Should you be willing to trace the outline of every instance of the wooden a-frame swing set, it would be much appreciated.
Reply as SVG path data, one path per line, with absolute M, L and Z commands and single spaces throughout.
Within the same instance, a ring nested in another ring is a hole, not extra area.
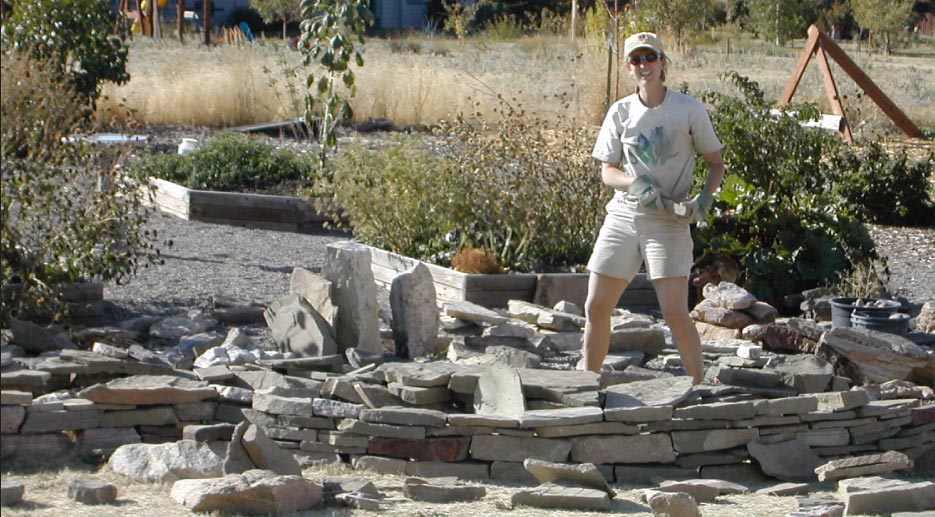
M 840 118 L 838 130 L 846 141 L 853 143 L 853 136 L 846 118 L 840 94 L 831 72 L 828 57 L 832 58 L 908 137 L 921 138 L 922 134 L 918 127 L 905 115 L 901 109 L 882 92 L 877 86 L 830 37 L 813 24 L 808 30 L 808 37 L 803 50 L 799 57 L 794 71 L 777 103 L 778 108 L 789 104 L 812 56 L 816 56 L 824 81 L 824 86 L 834 114 Z

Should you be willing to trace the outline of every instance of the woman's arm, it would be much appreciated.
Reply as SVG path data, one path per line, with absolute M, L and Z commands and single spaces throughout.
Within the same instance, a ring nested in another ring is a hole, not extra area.
M 603 183 L 617 190 L 625 191 L 629 188 L 630 184 L 634 181 L 635 177 L 625 172 L 616 165 L 606 162 L 602 162 L 602 167 L 601 174 Z
M 711 197 L 720 186 L 725 176 L 726 168 L 720 150 L 702 155 L 707 165 L 708 172 L 703 189 Z

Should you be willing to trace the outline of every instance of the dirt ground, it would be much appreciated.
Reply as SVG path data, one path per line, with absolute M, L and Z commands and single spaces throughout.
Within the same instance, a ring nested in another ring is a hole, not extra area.
M 98 468 L 80 464 L 72 464 L 59 469 L 49 470 L 24 469 L 13 465 L 3 465 L 3 479 L 22 482 L 26 489 L 23 503 L 14 507 L 3 508 L 2 515 L 6 517 L 70 516 L 75 517 L 131 516 L 158 517 L 188 516 L 193 514 L 170 498 L 171 484 L 151 484 L 139 483 L 110 471 L 105 467 Z M 639 501 L 643 487 L 627 486 L 613 486 L 617 493 L 610 513 L 575 511 L 544 510 L 528 507 L 511 507 L 510 496 L 528 485 L 501 483 L 465 483 L 487 487 L 487 495 L 480 501 L 469 503 L 432 504 L 413 501 L 403 497 L 402 488 L 405 477 L 356 471 L 344 464 L 309 468 L 304 471 L 304 477 L 320 483 L 326 478 L 341 477 L 371 480 L 387 500 L 380 512 L 354 510 L 330 506 L 322 509 L 292 514 L 296 516 L 332 516 L 465 517 L 504 515 L 519 517 L 539 517 L 545 515 L 557 517 L 581 517 L 620 514 L 636 517 L 648 517 L 653 515 L 648 505 Z M 783 516 L 797 509 L 796 498 L 791 496 L 771 496 L 752 494 L 719 496 L 717 502 L 699 504 L 700 510 L 705 517 L 766 517 Z M 118 489 L 118 500 L 112 505 L 87 506 L 67 498 L 67 486 L 70 479 L 88 477 L 114 484 Z M 832 483 L 815 483 L 813 495 L 832 495 L 834 488 Z M 769 485 L 749 485 L 751 492 Z

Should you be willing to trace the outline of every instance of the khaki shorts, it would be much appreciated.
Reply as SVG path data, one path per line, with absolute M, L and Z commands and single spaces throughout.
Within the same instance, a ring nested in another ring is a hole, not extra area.
M 617 196 L 608 205 L 608 213 L 600 231 L 587 267 L 592 272 L 629 281 L 639 272 L 641 264 L 645 261 L 649 279 L 689 276 L 693 261 L 693 243 L 688 223 L 679 219 L 673 214 L 639 206 L 631 196 L 623 197 Z

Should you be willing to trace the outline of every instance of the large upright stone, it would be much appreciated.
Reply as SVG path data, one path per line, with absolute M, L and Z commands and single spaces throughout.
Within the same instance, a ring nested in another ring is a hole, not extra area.
M 833 366 L 824 359 L 816 355 L 808 354 L 778 354 L 769 360 L 764 370 L 779 374 L 786 385 L 794 388 L 800 393 L 822 393 L 830 382 L 834 372 Z
M 859 328 L 837 328 L 823 334 L 820 344 L 826 350 L 830 349 L 830 354 L 843 356 L 853 368 L 847 372 L 838 372 L 839 374 L 848 373 L 856 383 L 880 383 L 896 379 L 901 380 L 908 379 L 914 368 L 923 368 L 932 361 L 923 349 L 903 336 Z
M 516 369 L 501 363 L 493 363 L 485 368 L 478 378 L 477 385 L 474 392 L 474 405 L 475 413 L 484 414 L 490 414 L 504 417 L 519 418 L 525 411 L 526 407 L 520 377 Z
M 297 294 L 290 294 L 275 301 L 264 311 L 264 318 L 271 331 L 272 337 L 281 352 L 290 352 L 303 357 L 314 357 L 335 354 L 338 347 L 334 337 L 332 326 L 303 298 Z
M 299 295 L 307 301 L 318 314 L 322 316 L 333 328 L 336 324 L 338 309 L 333 301 L 333 288 L 332 283 L 320 275 L 301 267 L 294 267 L 290 280 L 290 292 Z
M 437 352 L 437 340 L 439 325 L 439 317 L 436 305 L 437 301 L 434 281 L 428 267 L 420 262 L 408 270 L 396 276 L 392 282 L 390 292 L 390 302 L 393 318 L 392 325 L 397 355 L 412 358 L 433 354 Z
M 250 425 L 245 431 L 241 440 L 245 450 L 254 464 L 259 468 L 272 471 L 282 475 L 301 475 L 301 469 L 291 454 L 285 449 L 280 448 L 255 425 Z
M 383 354 L 383 348 L 378 328 L 379 310 L 376 294 L 376 287 L 371 267 L 371 258 L 369 250 L 365 245 L 350 241 L 342 241 L 327 245 L 326 251 L 326 262 L 323 269 L 324 277 L 332 283 L 333 288 L 334 302 L 338 308 L 337 324 L 335 328 L 339 349 L 359 348 L 372 353 Z

